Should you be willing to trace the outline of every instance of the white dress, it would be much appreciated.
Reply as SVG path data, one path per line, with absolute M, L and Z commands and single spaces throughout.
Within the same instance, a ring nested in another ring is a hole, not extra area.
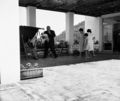
M 92 33 L 88 35 L 88 51 L 94 51 L 94 40 L 93 39 L 94 37 Z
M 87 51 L 88 49 L 88 37 L 86 37 L 85 39 L 84 37 L 83 47 L 84 51 Z

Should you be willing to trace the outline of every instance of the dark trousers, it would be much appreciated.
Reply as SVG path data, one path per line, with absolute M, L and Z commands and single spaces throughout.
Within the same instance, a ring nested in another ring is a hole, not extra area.
M 44 46 L 44 57 L 45 59 L 48 55 L 49 52 L 49 48 L 51 50 L 53 55 L 55 56 L 53 57 L 57 57 L 57 55 L 55 49 L 54 42 L 49 42 L 45 41 Z

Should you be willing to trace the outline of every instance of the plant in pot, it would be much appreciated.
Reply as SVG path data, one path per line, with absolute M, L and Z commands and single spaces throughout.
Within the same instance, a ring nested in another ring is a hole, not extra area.
M 43 69 L 41 68 L 40 67 L 38 63 L 33 63 L 35 64 L 29 63 L 24 64 L 26 65 L 21 64 L 21 80 L 33 78 L 38 77 L 43 77 Z
M 72 47 L 73 52 L 73 56 L 79 56 L 80 54 L 79 49 L 80 47 L 78 46 L 80 46 L 78 41 L 76 40 L 75 39 Z
M 94 43 L 94 48 L 95 52 L 99 52 L 99 41 L 97 39 Z

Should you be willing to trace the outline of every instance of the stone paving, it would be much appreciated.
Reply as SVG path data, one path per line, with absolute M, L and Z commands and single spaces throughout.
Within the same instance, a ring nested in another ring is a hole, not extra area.
M 93 62 L 70 65 L 59 66 L 48 68 L 44 68 L 44 77 L 42 78 L 31 79 L 27 80 L 21 81 L 18 83 L 7 85 L 1 85 L 0 88 L 0 101 L 120 101 L 120 60 L 107 60 L 105 61 Z

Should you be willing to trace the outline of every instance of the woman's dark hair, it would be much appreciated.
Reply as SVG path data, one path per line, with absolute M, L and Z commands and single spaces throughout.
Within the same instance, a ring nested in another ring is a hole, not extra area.
M 79 31 L 83 31 L 82 27 L 81 29 L 80 27 Z
M 86 29 L 88 30 L 86 31 L 91 33 L 92 32 L 91 29 Z

